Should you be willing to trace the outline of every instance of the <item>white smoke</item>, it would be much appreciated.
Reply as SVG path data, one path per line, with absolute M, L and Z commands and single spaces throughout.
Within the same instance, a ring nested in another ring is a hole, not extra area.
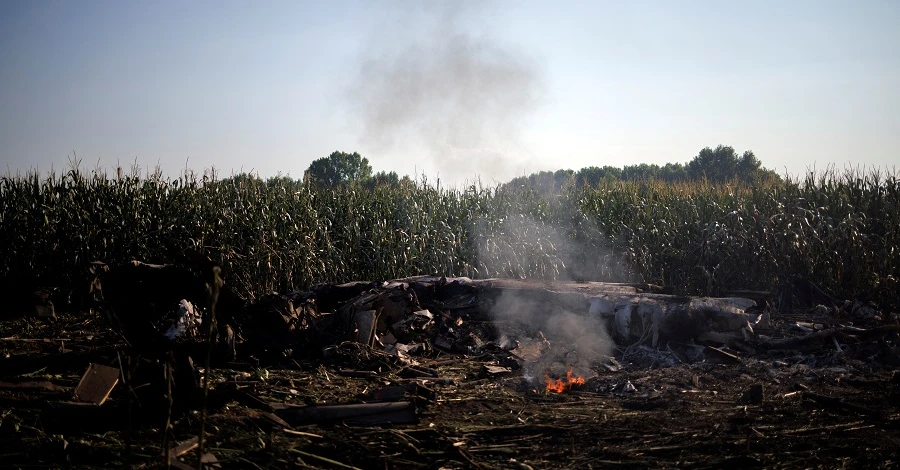
M 534 290 L 519 291 L 508 288 L 497 298 L 490 312 L 495 324 L 500 342 L 518 341 L 520 345 L 541 342 L 539 359 L 532 361 L 527 359 L 523 364 L 523 376 L 534 385 L 542 384 L 545 372 L 557 377 L 571 369 L 576 375 L 590 376 L 593 369 L 601 363 L 606 362 L 614 350 L 614 342 L 607 332 L 605 324 L 600 318 L 588 316 L 589 302 L 580 294 L 563 295 L 557 294 L 542 295 Z M 606 262 L 598 253 L 607 251 L 600 245 L 589 255 L 584 252 L 584 247 L 572 242 L 562 231 L 520 214 L 507 215 L 498 226 L 489 227 L 484 223 L 475 225 L 479 242 L 479 260 L 488 275 L 500 274 L 505 277 L 540 278 L 528 275 L 528 271 L 541 266 L 558 280 L 569 280 L 569 270 L 561 259 L 571 259 L 579 253 L 596 257 L 598 263 Z M 553 286 L 549 282 L 543 285 L 548 289 Z M 540 287 L 541 281 L 533 281 Z
M 499 335 L 513 338 L 521 344 L 539 341 L 544 343 L 541 354 L 536 360 L 523 362 L 523 376 L 530 377 L 535 384 L 542 383 L 545 372 L 559 377 L 571 370 L 577 375 L 589 377 L 596 366 L 607 360 L 614 350 L 614 342 L 606 330 L 606 326 L 600 318 L 588 316 L 588 305 L 585 299 L 583 309 L 534 298 L 532 294 L 507 290 L 498 297 L 491 311 L 492 316 L 498 329 Z

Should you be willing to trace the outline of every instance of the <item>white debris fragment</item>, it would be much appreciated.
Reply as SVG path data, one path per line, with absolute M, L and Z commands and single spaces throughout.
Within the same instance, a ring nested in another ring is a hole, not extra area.
M 191 302 L 183 299 L 179 302 L 177 320 L 168 330 L 164 335 L 171 340 L 195 333 L 199 328 L 202 322 L 202 318 L 199 312 L 197 312 Z

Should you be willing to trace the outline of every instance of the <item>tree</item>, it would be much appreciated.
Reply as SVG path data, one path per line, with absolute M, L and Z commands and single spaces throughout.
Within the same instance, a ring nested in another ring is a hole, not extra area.
M 658 178 L 660 169 L 658 165 L 643 163 L 636 165 L 627 165 L 623 167 L 621 179 L 629 181 L 643 181 Z
M 379 171 L 365 181 L 366 186 L 373 189 L 382 186 L 387 186 L 394 187 L 400 185 L 400 177 L 396 172 L 392 171 L 391 172 Z
M 722 183 L 736 180 L 748 184 L 757 184 L 769 181 L 781 182 L 781 178 L 775 171 L 764 168 L 753 152 L 748 150 L 739 155 L 733 147 L 720 145 L 713 149 L 705 147 L 688 163 L 667 163 L 663 165 L 642 163 L 619 168 L 607 165 L 602 167 L 592 166 L 582 168 L 576 172 L 570 170 L 544 171 L 514 178 L 504 186 L 530 187 L 545 193 L 555 193 L 573 183 L 577 188 L 586 187 L 597 187 L 604 181 L 644 181 L 655 180 L 673 183 L 695 181 L 705 179 L 713 183 Z
M 322 186 L 333 187 L 350 182 L 361 182 L 371 177 L 372 169 L 367 159 L 355 152 L 353 154 L 336 151 L 326 157 L 314 160 L 306 171 L 304 179 L 308 182 Z
M 560 188 L 567 184 L 574 182 L 574 178 L 575 174 L 574 170 L 568 169 L 560 169 L 555 171 L 553 175 L 554 184 L 556 188 Z
M 606 165 L 602 167 L 591 166 L 580 169 L 575 175 L 576 183 L 579 187 L 584 186 L 595 187 L 599 186 L 600 182 L 606 180 L 611 180 L 613 181 L 621 179 L 622 169 Z
M 730 146 L 718 145 L 714 150 L 709 147 L 703 148 L 695 158 L 688 163 L 688 171 L 691 178 L 697 180 L 705 178 L 711 182 L 716 183 L 724 182 L 735 178 L 738 174 L 738 164 L 739 158 L 734 148 Z M 749 154 L 752 158 L 753 153 L 749 151 L 744 154 Z
M 503 186 L 506 187 L 526 187 L 537 191 L 544 194 L 554 194 L 558 192 L 567 185 L 575 183 L 575 172 L 570 169 L 562 169 L 554 171 L 542 171 L 526 176 L 522 176 L 514 178 Z
M 748 150 L 744 152 L 741 158 L 737 163 L 736 169 L 738 174 L 747 176 L 752 175 L 762 169 L 760 161 L 755 156 L 753 152 Z
M 719 183 L 735 179 L 752 184 L 768 179 L 780 181 L 780 177 L 772 170 L 765 169 L 752 151 L 748 150 L 739 155 L 732 147 L 720 145 L 714 150 L 708 147 L 704 148 L 687 166 L 688 173 L 692 179 L 700 179 L 705 178 L 714 183 Z
M 688 180 L 689 178 L 687 169 L 685 165 L 681 163 L 667 163 L 660 169 L 660 178 L 667 182 L 683 182 Z

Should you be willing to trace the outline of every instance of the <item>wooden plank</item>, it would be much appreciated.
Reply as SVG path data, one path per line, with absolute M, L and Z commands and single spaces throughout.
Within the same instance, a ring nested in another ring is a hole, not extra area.
M 114 368 L 98 364 L 91 364 L 76 388 L 74 393 L 76 401 L 91 403 L 100 405 L 104 403 L 118 382 L 119 378 L 119 370 Z
M 284 420 L 293 426 L 308 424 L 316 424 L 339 421 L 348 424 L 408 424 L 417 422 L 414 403 L 407 401 L 399 402 L 369 403 L 358 404 L 298 406 L 283 404 L 272 404 L 276 414 Z

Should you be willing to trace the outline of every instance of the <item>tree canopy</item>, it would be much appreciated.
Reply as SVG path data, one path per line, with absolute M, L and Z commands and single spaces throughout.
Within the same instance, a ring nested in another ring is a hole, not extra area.
M 649 164 L 627 165 L 621 168 L 610 166 L 591 166 L 582 168 L 576 172 L 572 170 L 541 171 L 530 175 L 517 177 L 510 181 L 508 185 L 528 185 L 541 191 L 551 193 L 569 184 L 573 184 L 577 187 L 595 187 L 604 181 L 630 181 L 659 180 L 670 183 L 706 180 L 713 183 L 736 181 L 752 184 L 768 179 L 781 180 L 774 171 L 764 168 L 751 150 L 739 154 L 730 146 L 719 145 L 714 149 L 705 146 L 690 162 L 684 163 Z
M 584 187 L 596 187 L 605 181 L 631 181 L 660 180 L 668 183 L 706 180 L 715 184 L 736 181 L 751 184 L 770 179 L 778 181 L 780 177 L 773 171 L 763 167 L 752 151 L 748 150 L 740 154 L 731 146 L 719 145 L 715 148 L 705 147 L 687 163 L 646 164 L 627 165 L 621 168 L 607 165 L 602 167 L 594 166 L 584 167 L 577 171 L 566 169 L 539 172 L 514 178 L 503 186 L 530 186 L 547 193 L 554 193 L 567 186 Z M 357 153 L 336 152 L 313 161 L 305 173 L 304 182 L 323 187 L 334 187 L 349 183 L 359 183 L 370 189 L 382 186 L 391 186 L 415 184 L 408 176 L 401 177 L 395 172 L 380 171 L 374 174 L 368 160 Z M 249 178 L 242 174 L 234 179 Z M 269 184 L 277 180 L 270 179 Z
M 687 165 L 688 172 L 692 179 L 706 179 L 717 184 L 735 179 L 750 183 L 758 180 L 762 173 L 775 173 L 762 168 L 761 163 L 750 149 L 739 156 L 733 147 L 720 145 L 713 149 L 706 147 Z
M 305 174 L 305 180 L 313 184 L 329 187 L 335 187 L 346 182 L 363 182 L 372 176 L 372 169 L 367 158 L 362 157 L 358 152 L 350 153 L 335 151 L 327 157 L 319 158 L 311 163 Z

